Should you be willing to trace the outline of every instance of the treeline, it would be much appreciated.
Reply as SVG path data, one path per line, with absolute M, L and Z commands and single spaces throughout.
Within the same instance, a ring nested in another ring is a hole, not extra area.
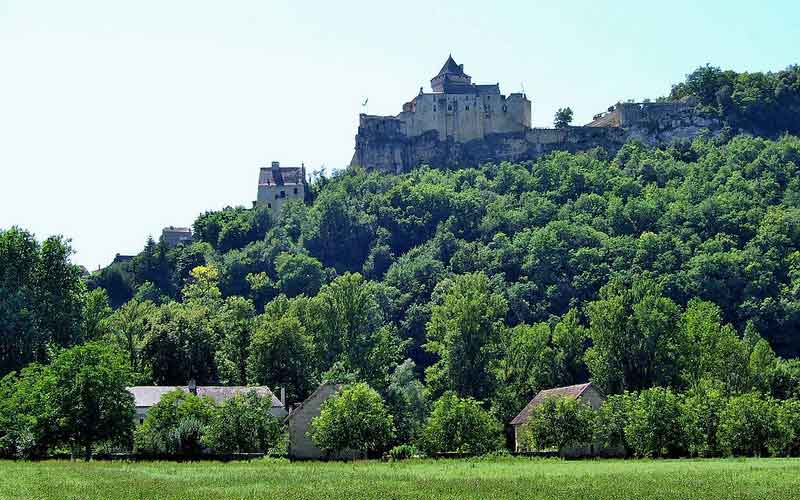
M 800 66 L 794 65 L 780 72 L 769 72 L 739 73 L 708 65 L 698 69 L 687 76 L 686 81 L 674 86 L 670 94 L 670 99 L 677 100 L 691 96 L 697 98 L 703 107 L 717 115 L 728 125 L 735 129 L 751 133 L 775 138 L 784 133 L 800 135 Z
M 553 449 L 561 450 L 595 443 L 601 452 L 615 455 L 649 457 L 800 456 L 800 399 L 779 400 L 754 392 L 729 396 L 724 386 L 717 381 L 706 380 L 684 393 L 677 393 L 668 388 L 658 387 L 610 396 L 596 411 L 583 401 L 561 397 L 545 399 L 532 413 L 530 421 L 521 430 L 521 445 L 530 450 Z
M 38 278 L 36 262 L 44 253 L 22 229 L 0 232 L 0 256 L 5 290 L 41 286 L 42 292 L 2 294 L 4 371 L 17 370 L 31 360 L 47 363 L 61 347 L 92 341 L 122 352 L 131 383 L 185 385 L 192 377 L 200 384 L 259 384 L 286 388 L 290 403 L 300 401 L 323 379 L 365 383 L 380 396 L 393 423 L 384 446 L 438 441 L 450 445 L 418 445 L 433 450 L 451 448 L 445 429 L 459 428 L 455 418 L 442 431 L 426 430 L 428 419 L 450 409 L 474 424 L 506 425 L 539 389 L 590 380 L 608 395 L 660 387 L 683 393 L 711 380 L 730 398 L 753 392 L 782 401 L 797 397 L 800 377 L 798 326 L 800 319 L 800 222 L 799 139 L 787 136 L 775 141 L 739 136 L 730 140 L 701 138 L 661 150 L 630 143 L 612 158 L 599 150 L 578 154 L 556 153 L 533 163 L 489 165 L 452 171 L 423 168 L 399 176 L 350 170 L 314 182 L 308 201 L 288 203 L 280 219 L 272 221 L 266 211 L 235 208 L 203 214 L 195 224 L 196 242 L 172 249 L 150 240 L 141 254 L 90 276 L 85 286 L 61 251 L 55 269 L 65 269 L 66 287 Z M 46 329 L 42 325 L 54 318 L 70 318 L 68 328 Z M 73 290 L 70 301 L 48 298 L 50 290 Z M 471 401 L 492 420 L 473 415 L 461 401 Z

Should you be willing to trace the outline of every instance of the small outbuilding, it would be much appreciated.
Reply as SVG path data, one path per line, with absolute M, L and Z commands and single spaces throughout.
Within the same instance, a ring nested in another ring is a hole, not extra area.
M 553 388 L 539 391 L 535 396 L 511 422 L 514 429 L 515 443 L 515 451 L 520 452 L 527 451 L 521 441 L 523 427 L 527 424 L 535 408 L 548 398 L 557 397 L 564 397 L 577 399 L 589 405 L 596 411 L 605 400 L 605 396 L 590 383 Z M 583 447 L 575 447 L 568 450 L 560 450 L 561 454 L 573 456 L 578 455 L 591 455 L 601 451 L 593 444 L 588 444 Z
M 217 405 L 237 394 L 246 393 L 254 390 L 259 396 L 271 398 L 272 404 L 270 412 L 275 418 L 282 419 L 287 415 L 284 402 L 276 397 L 268 387 L 264 386 L 197 386 L 192 382 L 187 386 L 138 386 L 128 387 L 128 391 L 134 396 L 136 411 L 136 424 L 143 423 L 149 409 L 160 401 L 163 395 L 176 390 L 182 390 L 202 397 L 205 396 L 211 398 Z

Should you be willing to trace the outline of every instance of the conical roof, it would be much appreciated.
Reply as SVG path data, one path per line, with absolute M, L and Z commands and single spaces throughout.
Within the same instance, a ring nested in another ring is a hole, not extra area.
M 463 75 L 464 73 L 462 67 L 457 64 L 452 57 L 452 55 L 449 55 L 448 58 L 443 66 L 437 76 L 442 76 L 448 74 Z

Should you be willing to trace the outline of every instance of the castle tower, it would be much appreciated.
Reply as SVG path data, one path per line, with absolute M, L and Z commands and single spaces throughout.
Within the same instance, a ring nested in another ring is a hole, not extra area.
M 450 54 L 448 58 L 438 74 L 431 80 L 431 87 L 434 92 L 448 93 L 471 87 L 471 77 L 464 72 L 463 66 L 456 63 Z

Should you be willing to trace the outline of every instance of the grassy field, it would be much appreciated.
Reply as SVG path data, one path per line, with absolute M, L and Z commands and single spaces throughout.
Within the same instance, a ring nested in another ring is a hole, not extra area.
M 635 499 L 648 498 L 659 499 L 800 498 L 800 460 L 790 459 L 622 461 L 562 461 L 554 459 L 501 458 L 489 460 L 410 461 L 395 463 L 366 462 L 344 463 L 289 463 L 280 459 L 233 463 L 196 462 L 190 463 L 151 462 L 147 463 L 46 461 L 37 463 L 0 461 L 0 498 L 57 499 L 243 498 L 297 499 L 372 498 L 492 498 Z

